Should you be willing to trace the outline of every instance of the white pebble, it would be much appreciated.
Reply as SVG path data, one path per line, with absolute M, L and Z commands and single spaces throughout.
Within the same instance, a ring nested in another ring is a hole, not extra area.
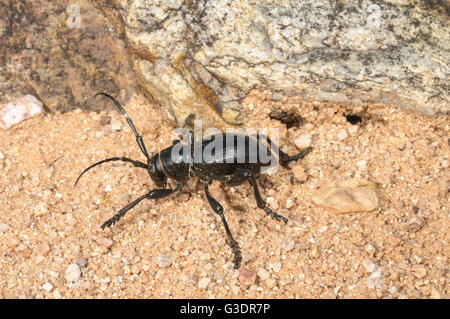
M 111 125 L 111 129 L 115 131 L 120 131 L 122 128 L 122 123 L 118 120 L 112 120 Z
M 65 279 L 69 282 L 75 282 L 79 279 L 81 275 L 81 271 L 80 267 L 76 264 L 71 264 L 66 268 L 65 275 Z
M 260 268 L 257 273 L 258 277 L 263 281 L 265 281 L 270 278 L 270 273 L 266 270 L 264 268 Z
M 0 106 L 0 128 L 7 129 L 14 125 L 19 123 L 30 117 L 43 113 L 43 106 L 41 102 L 35 97 L 31 95 L 26 95 L 12 101 L 6 105 Z
M 7 231 L 8 229 L 9 231 L 9 225 L 4 223 L 0 223 L 0 233 L 3 233 Z
M 282 264 L 281 266 L 281 262 L 277 262 L 279 261 L 276 262 L 272 264 L 271 265 L 272 270 L 277 273 L 281 270 Z
M 345 140 L 348 136 L 348 134 L 346 130 L 345 129 L 341 129 L 337 134 L 337 138 L 340 140 Z
M 297 148 L 302 149 L 312 145 L 312 140 L 311 135 L 307 133 L 303 133 L 294 140 L 294 142 Z
M 53 288 L 52 284 L 48 282 L 47 282 L 43 284 L 42 288 L 47 291 L 50 292 Z
M 357 162 L 356 165 L 357 167 L 361 168 L 365 168 L 367 163 L 367 161 L 365 160 L 361 160 Z
M 291 198 L 287 198 L 286 201 L 286 208 L 288 209 L 290 209 L 295 206 L 293 205 L 295 204 L 293 200 Z
M 201 278 L 198 283 L 198 288 L 201 289 L 206 289 L 208 286 L 211 280 L 209 279 L 211 278 L 205 277 L 203 278 Z
M 293 250 L 295 246 L 295 243 L 294 239 L 291 238 L 287 238 L 283 241 L 282 245 L 283 249 L 288 252 L 289 251 Z
M 266 201 L 271 208 L 275 210 L 278 209 L 278 204 L 277 200 L 273 197 L 268 197 L 267 196 Z
M 111 185 L 107 185 L 104 190 L 104 192 L 108 192 L 112 190 L 112 189 Z

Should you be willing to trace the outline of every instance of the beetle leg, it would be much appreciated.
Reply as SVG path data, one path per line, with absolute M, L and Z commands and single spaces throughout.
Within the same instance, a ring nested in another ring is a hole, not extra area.
M 279 149 L 280 158 L 282 162 L 282 163 L 286 163 L 290 161 L 293 161 L 304 158 L 312 149 L 312 147 L 310 146 L 303 149 L 297 154 L 290 156 L 280 150 Z
M 240 262 L 242 258 L 238 244 L 233 238 L 227 222 L 223 212 L 223 208 L 221 204 L 216 201 L 211 195 L 208 188 L 208 183 L 205 183 L 204 186 L 206 196 L 211 207 L 213 208 L 214 212 L 220 216 L 224 225 L 225 229 L 229 242 L 229 244 L 232 249 L 234 256 L 234 267 L 235 269 L 239 268 Z
M 268 207 L 267 206 L 259 191 L 257 184 L 257 182 L 253 174 L 250 170 L 242 170 L 237 173 L 243 176 L 247 176 L 250 179 L 253 186 L 255 198 L 257 203 L 257 206 L 265 211 L 267 215 L 271 216 L 270 217 L 279 221 L 284 221 L 282 222 L 287 223 L 287 219 L 281 215 L 274 212 Z
M 258 142 L 260 138 L 266 141 L 268 145 L 270 145 L 271 149 L 275 152 L 278 153 L 282 164 L 286 164 L 288 162 L 296 160 L 301 159 L 307 155 L 312 149 L 312 147 L 310 146 L 303 149 L 298 153 L 294 155 L 291 156 L 283 152 L 279 147 L 279 146 L 272 142 L 266 135 L 255 134 L 251 136 L 256 136 Z
M 172 189 L 154 189 L 145 194 L 123 208 L 116 214 L 111 218 L 104 222 L 101 227 L 103 229 L 106 227 L 110 227 L 117 223 L 126 213 L 144 199 L 157 199 L 169 196 L 170 195 L 177 191 L 181 188 L 182 184 L 178 184 L 177 186 Z

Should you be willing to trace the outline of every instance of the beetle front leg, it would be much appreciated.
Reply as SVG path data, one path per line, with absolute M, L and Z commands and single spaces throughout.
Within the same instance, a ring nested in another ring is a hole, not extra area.
M 110 227 L 117 223 L 126 213 L 144 199 L 157 199 L 169 196 L 181 188 L 182 184 L 178 184 L 177 186 L 172 189 L 155 189 L 150 191 L 146 194 L 140 197 L 134 201 L 123 208 L 116 214 L 111 218 L 104 222 L 101 227 L 103 229 L 106 227 Z
M 240 262 L 242 258 L 240 250 L 238 244 L 234 239 L 232 235 L 225 217 L 223 212 L 223 208 L 221 204 L 216 201 L 211 195 L 208 188 L 208 183 L 204 183 L 205 192 L 206 196 L 211 207 L 213 208 L 214 212 L 218 214 L 221 218 L 224 225 L 229 242 L 229 244 L 232 249 L 234 256 L 234 267 L 235 269 L 239 268 Z

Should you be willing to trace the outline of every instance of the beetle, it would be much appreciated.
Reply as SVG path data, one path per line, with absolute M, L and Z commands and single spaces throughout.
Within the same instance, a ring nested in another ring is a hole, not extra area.
M 260 175 L 260 171 L 268 166 L 268 162 L 263 162 L 259 153 L 253 154 L 270 143 L 270 150 L 267 149 L 269 158 L 273 160 L 276 155 L 282 165 L 305 157 L 312 149 L 311 147 L 304 148 L 297 154 L 290 156 L 282 151 L 264 135 L 259 134 L 249 135 L 234 133 L 231 139 L 228 133 L 223 133 L 198 141 L 194 141 L 194 135 L 190 133 L 190 152 L 182 154 L 173 151 L 175 147 L 181 147 L 181 140 L 175 140 L 171 146 L 160 151 L 151 157 L 147 151 L 141 135 L 137 131 L 131 119 L 118 101 L 109 94 L 101 92 L 94 96 L 102 95 L 112 100 L 118 109 L 125 118 L 135 136 L 139 148 L 146 158 L 147 163 L 125 157 L 113 157 L 104 159 L 91 165 L 82 171 L 75 183 L 75 187 L 82 176 L 91 169 L 101 164 L 113 161 L 121 161 L 130 163 L 136 167 L 146 169 L 150 177 L 159 188 L 151 190 L 124 207 L 101 225 L 102 229 L 113 226 L 131 209 L 144 199 L 158 199 L 166 197 L 178 191 L 188 179 L 196 177 L 203 183 L 204 191 L 210 206 L 220 217 L 224 226 L 228 241 L 234 255 L 234 268 L 239 268 L 242 257 L 238 244 L 233 237 L 224 214 L 223 206 L 212 196 L 209 190 L 209 186 L 213 180 L 217 180 L 228 186 L 234 186 L 239 185 L 247 181 L 251 182 L 258 208 L 264 210 L 267 215 L 276 220 L 287 223 L 287 219 L 283 216 L 274 212 L 268 207 L 259 190 L 256 179 Z M 219 150 L 215 150 L 214 160 L 203 159 L 195 161 L 195 145 L 203 152 L 206 148 L 211 148 L 212 143 L 223 146 Z M 166 189 L 166 183 L 169 178 L 175 181 L 175 187 Z M 237 147 L 236 141 L 240 138 L 245 148 Z M 257 145 L 253 150 L 250 145 Z

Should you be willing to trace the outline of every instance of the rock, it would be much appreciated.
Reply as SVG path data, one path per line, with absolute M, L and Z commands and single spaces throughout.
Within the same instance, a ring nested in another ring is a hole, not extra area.
M 278 273 L 281 269 L 282 265 L 281 262 L 277 261 L 275 262 L 274 263 L 270 265 L 272 269 L 275 273 Z
M 43 106 L 41 102 L 35 97 L 28 94 L 0 107 L 0 127 L 3 129 L 7 129 L 29 118 L 43 113 Z
M 115 131 L 120 131 L 122 129 L 123 125 L 121 121 L 117 119 L 114 119 L 111 124 L 111 129 Z
M 295 245 L 295 240 L 291 238 L 287 238 L 283 240 L 282 244 L 282 248 L 286 251 L 288 252 L 294 249 Z
M 337 138 L 342 141 L 343 140 L 345 140 L 348 136 L 348 134 L 346 130 L 345 129 L 341 129 L 337 134 Z
M 300 150 L 305 148 L 311 146 L 312 142 L 312 139 L 310 134 L 308 133 L 303 133 L 294 140 L 294 142 L 297 148 L 300 149 Z
M 418 216 L 413 216 L 408 222 L 406 226 L 406 229 L 410 232 L 416 232 L 422 228 L 425 224 L 425 223 L 424 219 Z
M 76 258 L 76 264 L 81 268 L 85 267 L 87 264 L 87 259 L 83 257 L 80 257 Z
M 287 198 L 286 200 L 285 207 L 286 205 L 286 209 L 290 209 L 294 207 L 295 203 L 293 199 L 291 198 Z
M 99 122 L 100 125 L 103 126 L 107 125 L 111 123 L 111 117 L 109 116 L 101 116 Z
M 43 284 L 42 287 L 43 289 L 49 292 L 53 289 L 53 287 L 51 283 L 47 282 Z
M 102 91 L 118 96 L 120 89 L 125 89 L 127 94 L 126 99 L 135 92 L 135 76 L 127 52 L 125 41 L 110 19 L 104 17 L 94 1 L 85 0 L 69 1 L 33 1 L 9 1 L 0 7 L 0 17 L 9 17 L 0 19 L 0 30 L 2 30 L 2 22 L 6 21 L 4 32 L 0 31 L 0 99 L 0 105 L 25 94 L 32 94 L 38 97 L 50 112 L 59 111 L 63 112 L 79 108 L 90 110 L 112 109 L 111 102 L 101 98 L 93 99 L 96 93 Z
M 34 208 L 34 212 L 36 216 L 42 216 L 48 213 L 48 209 L 47 205 L 43 202 L 39 202 Z
M 366 259 L 362 262 L 362 264 L 368 273 L 372 273 L 376 270 L 378 266 L 371 261 L 372 260 Z
M 8 224 L 2 223 L 0 223 L 0 233 L 3 233 L 9 230 L 9 228 L 10 228 Z
M 201 289 L 206 289 L 211 281 L 210 278 L 206 277 L 204 277 L 200 279 L 198 283 L 198 288 Z
M 368 288 L 371 289 L 377 289 L 381 288 L 382 281 L 381 278 L 381 268 L 377 266 L 377 267 L 367 279 L 367 281 L 366 283 Z
M 230 285 L 231 290 L 235 296 L 236 295 L 239 293 L 240 289 L 239 287 L 233 284 Z
M 239 101 L 254 89 L 269 89 L 285 95 L 299 95 L 309 100 L 330 101 L 345 103 L 378 102 L 397 106 L 430 115 L 450 112 L 448 85 L 450 57 L 448 53 L 450 40 L 450 25 L 447 2 L 413 1 L 411 5 L 404 1 L 365 1 L 349 0 L 338 4 L 325 0 L 300 2 L 293 0 L 278 2 L 263 0 L 255 2 L 222 0 L 176 2 L 179 6 L 167 5 L 167 1 L 135 2 L 117 1 L 113 7 L 105 0 L 97 2 L 118 29 L 123 30 L 142 86 L 165 106 L 181 125 L 190 114 L 194 114 L 208 125 L 215 122 L 225 125 L 213 110 L 217 111 L 227 123 L 239 124 L 247 118 Z
M 315 192 L 312 197 L 314 204 L 325 208 L 334 210 L 341 213 L 355 212 L 368 211 L 372 211 L 379 206 L 379 201 L 376 190 L 375 185 L 363 179 L 349 179 L 338 183 L 331 183 L 322 187 Z
M 271 277 L 269 272 L 263 268 L 260 268 L 257 273 L 258 277 L 262 280 L 260 281 L 265 281 L 269 279 Z
M 78 281 L 81 275 L 81 271 L 80 267 L 76 264 L 71 264 L 66 268 L 65 273 L 65 279 L 69 282 L 73 282 L 71 283 Z
M 96 238 L 98 239 L 96 240 L 98 244 L 104 247 L 109 248 L 112 246 L 113 242 L 111 239 L 100 236 L 100 237 Z
M 415 277 L 419 279 L 420 279 L 426 276 L 427 274 L 427 268 L 425 266 L 421 265 L 415 265 L 412 270 Z
M 439 290 L 434 287 L 432 287 L 430 292 L 431 298 L 436 299 L 442 299 L 442 294 Z
M 239 274 L 239 281 L 241 285 L 246 285 L 248 286 L 254 284 L 256 280 L 256 272 L 253 270 L 242 268 Z
M 158 256 L 158 263 L 159 267 L 163 268 L 164 267 L 169 267 L 171 265 L 172 261 L 172 257 L 170 255 L 166 255 L 160 254 Z

